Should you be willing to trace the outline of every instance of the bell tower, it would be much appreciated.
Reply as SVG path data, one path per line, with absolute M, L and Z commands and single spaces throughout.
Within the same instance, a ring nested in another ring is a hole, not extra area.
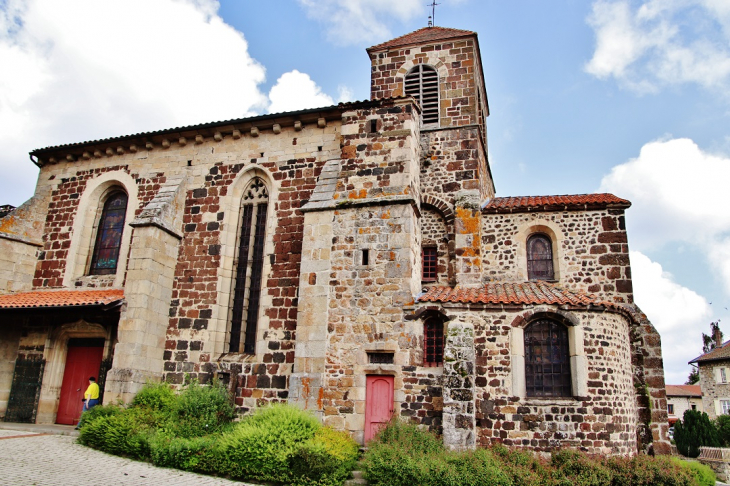
M 429 186 L 423 175 L 443 170 L 454 175 L 441 181 L 444 188 L 435 188 L 453 203 L 453 194 L 460 190 L 478 190 L 481 202 L 494 197 L 495 191 L 488 160 L 486 120 L 489 110 L 477 34 L 471 31 L 433 26 L 426 27 L 367 49 L 371 62 L 371 100 L 409 95 L 416 100 L 421 110 L 421 128 L 424 156 L 422 163 L 422 187 L 425 191 Z

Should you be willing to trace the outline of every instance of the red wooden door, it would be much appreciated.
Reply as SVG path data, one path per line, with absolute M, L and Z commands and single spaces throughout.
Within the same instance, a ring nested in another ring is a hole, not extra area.
M 103 355 L 103 346 L 96 346 L 74 345 L 69 343 L 68 351 L 61 391 L 57 416 L 57 423 L 62 424 L 73 425 L 77 423 L 81 415 L 83 404 L 82 399 L 84 393 L 89 385 L 89 377 L 93 376 L 98 379 L 98 375 Z
M 365 425 L 365 443 L 373 438 L 381 427 L 384 427 L 389 420 L 393 413 L 394 383 L 394 376 L 368 375 L 366 378 L 366 402 Z

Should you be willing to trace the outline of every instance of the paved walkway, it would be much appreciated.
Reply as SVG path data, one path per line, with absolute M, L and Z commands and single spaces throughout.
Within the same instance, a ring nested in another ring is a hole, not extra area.
M 59 432 L 44 433 L 42 429 L 22 430 L 5 428 L 3 423 L 0 427 L 0 483 L 9 486 L 125 485 L 206 486 L 243 486 L 247 484 L 239 482 L 170 469 L 156 467 L 150 464 L 114 456 L 85 447 L 75 443 L 76 438 L 68 435 L 57 435 Z

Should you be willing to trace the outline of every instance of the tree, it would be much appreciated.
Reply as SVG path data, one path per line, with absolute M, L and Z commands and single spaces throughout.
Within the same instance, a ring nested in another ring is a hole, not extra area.
M 720 330 L 719 326 L 720 320 L 710 323 L 711 330 L 711 334 L 709 335 L 702 333 L 703 345 L 703 353 L 707 353 L 716 348 L 722 345 L 723 341 L 723 334 Z
M 693 410 L 688 410 L 684 412 L 683 420 L 677 422 L 674 427 L 674 438 L 678 451 L 684 456 L 693 458 L 698 456 L 700 452 L 699 448 L 703 446 L 716 447 L 720 447 L 720 441 L 717 429 L 710 420 L 706 413 Z
M 696 384 L 698 383 L 700 378 L 699 375 L 699 371 L 697 367 L 692 367 L 692 368 L 685 383 L 685 385 L 691 385 Z

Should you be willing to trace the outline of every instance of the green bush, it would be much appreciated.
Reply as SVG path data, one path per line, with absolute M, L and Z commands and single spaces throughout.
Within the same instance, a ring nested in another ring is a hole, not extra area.
M 695 479 L 698 486 L 714 486 L 716 483 L 716 476 L 713 470 L 708 466 L 695 461 L 685 461 L 675 458 L 671 461 L 678 465 L 686 472 L 690 474 Z
M 699 456 L 699 448 L 703 446 L 716 447 L 720 447 L 720 442 L 717 431 L 715 427 L 708 417 L 706 413 L 693 410 L 687 410 L 684 414 L 683 419 L 675 424 L 674 438 L 678 450 L 682 455 L 693 458 Z
M 718 438 L 723 447 L 730 447 L 730 415 L 724 414 L 717 417 L 717 418 L 713 423 L 718 433 Z
M 135 396 L 131 404 L 132 407 L 147 407 L 156 410 L 169 410 L 173 405 L 176 399 L 176 394 L 169 384 L 165 383 L 147 383 Z
M 107 414 L 99 414 L 95 417 L 85 420 L 85 424 L 81 429 L 79 439 L 80 443 L 99 450 L 113 454 L 138 459 L 149 459 L 149 439 L 157 417 L 149 409 L 141 408 L 131 408 L 117 413 Z
M 293 477 L 293 484 L 299 485 L 322 484 L 339 484 L 348 478 L 357 461 L 359 445 L 346 433 L 334 430 L 328 427 L 322 427 L 316 431 L 313 438 L 301 444 L 289 459 L 289 464 Z
M 233 430 L 221 437 L 218 446 L 220 472 L 236 479 L 251 479 L 265 481 L 291 482 L 292 473 L 289 467 L 289 459 L 303 443 L 313 438 L 316 432 L 321 426 L 317 419 L 310 414 L 294 407 L 283 405 L 271 405 L 259 410 L 236 426 Z
M 235 409 L 228 391 L 223 385 L 216 382 L 210 386 L 201 386 L 196 383 L 192 383 L 185 387 L 182 391 L 169 406 L 171 410 L 170 416 L 172 429 L 177 436 L 186 438 L 199 437 L 220 432 L 236 417 Z
M 158 432 L 150 442 L 151 456 L 150 461 L 157 466 L 174 468 L 191 471 L 210 473 L 215 473 L 216 453 L 215 447 L 219 438 L 218 434 L 192 438 L 174 437 Z
M 611 472 L 602 462 L 589 458 L 587 455 L 574 450 L 566 449 L 553 453 L 550 464 L 555 470 L 557 475 L 562 481 L 558 484 L 589 486 L 603 486 L 611 484 L 613 476 Z

